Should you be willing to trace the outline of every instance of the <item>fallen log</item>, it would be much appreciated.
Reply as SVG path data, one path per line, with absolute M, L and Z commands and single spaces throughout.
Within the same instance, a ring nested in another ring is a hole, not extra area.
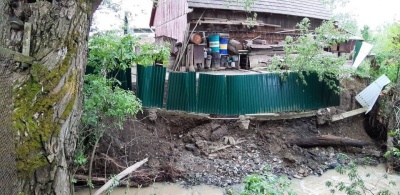
M 352 139 L 348 138 L 344 138 L 331 135 L 320 135 L 322 136 L 318 136 L 307 138 L 296 138 L 290 141 L 291 144 L 296 145 L 302 147 L 307 147 L 326 146 L 351 146 L 361 148 L 368 145 L 370 145 L 373 143 Z
M 99 189 L 93 194 L 98 195 L 99 195 L 105 191 L 115 183 L 113 182 L 118 182 L 123 178 L 137 169 L 141 166 L 148 161 L 148 158 L 147 158 L 143 160 L 139 162 L 138 162 L 131 166 L 127 168 L 123 171 L 113 178 L 111 179 Z

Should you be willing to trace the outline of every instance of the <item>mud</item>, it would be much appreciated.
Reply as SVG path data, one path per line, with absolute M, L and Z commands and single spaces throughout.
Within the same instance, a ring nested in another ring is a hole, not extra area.
M 112 195 L 121 195 L 125 194 L 132 195 L 169 195 L 173 194 L 186 195 L 223 195 L 226 189 L 222 188 L 204 185 L 193 186 L 188 188 L 178 183 L 155 183 L 145 188 L 118 188 L 113 190 Z M 342 175 L 333 170 L 329 170 L 321 176 L 311 176 L 301 179 L 292 179 L 290 188 L 300 195 L 316 195 L 331 194 L 330 190 L 331 188 L 326 187 L 326 182 L 332 182 L 335 186 L 338 182 L 342 181 L 349 185 L 350 181 L 346 175 Z M 392 194 L 396 194 L 400 193 L 400 189 L 392 186 L 389 182 L 393 182 L 398 185 L 400 182 L 400 175 L 390 175 L 385 179 L 385 165 L 381 165 L 374 167 L 369 166 L 367 167 L 358 167 L 358 173 L 365 183 L 365 185 L 372 193 L 377 194 L 381 190 L 389 189 Z M 244 187 L 241 185 L 230 186 L 230 190 L 239 191 Z M 81 190 L 76 193 L 78 195 L 88 194 L 88 190 L 87 189 Z M 336 194 L 345 194 L 342 192 L 336 192 Z
M 132 174 L 130 179 L 134 186 L 148 186 L 155 182 L 163 182 L 167 181 L 176 182 L 181 181 L 187 186 L 203 184 L 224 187 L 230 186 L 240 183 L 245 176 L 255 173 L 260 173 L 268 165 L 276 175 L 286 175 L 290 178 L 301 178 L 313 175 L 318 176 L 337 165 L 337 154 L 344 153 L 361 162 L 366 157 L 370 157 L 373 165 L 384 162 L 382 157 L 381 144 L 370 138 L 364 129 L 365 119 L 364 115 L 357 116 L 330 124 L 318 125 L 316 117 L 289 120 L 267 121 L 250 121 L 249 130 L 243 130 L 235 120 L 213 120 L 175 112 L 151 112 L 150 118 L 146 110 L 135 119 L 131 118 L 125 123 L 123 131 L 117 130 L 107 132 L 98 147 L 94 167 L 94 176 L 98 177 L 107 178 L 120 172 L 125 167 L 145 158 L 149 158 L 149 162 L 137 172 Z M 328 134 L 375 143 L 364 148 L 342 147 L 325 147 L 303 148 L 289 144 L 290 140 L 296 138 L 303 138 Z M 350 90 L 342 92 L 342 105 L 331 109 L 339 113 L 358 107 L 354 100 L 354 95 L 363 89 L 365 85 L 359 82 L 350 81 L 345 84 Z M 76 174 L 87 174 L 87 169 L 81 168 Z M 110 158 L 104 158 L 105 154 Z
M 194 185 L 205 184 L 224 187 L 240 183 L 245 176 L 254 173 L 259 173 L 267 166 L 271 167 L 273 172 L 279 175 L 283 174 L 291 178 L 305 177 L 311 175 L 320 175 L 337 163 L 336 154 L 345 153 L 361 161 L 365 157 L 371 157 L 373 165 L 385 161 L 381 158 L 382 152 L 379 145 L 372 145 L 365 148 L 341 147 L 326 147 L 304 148 L 289 144 L 290 140 L 297 137 L 304 138 L 312 136 L 328 134 L 366 141 L 374 142 L 365 132 L 363 128 L 364 116 L 355 117 L 329 125 L 317 126 L 316 117 L 299 119 L 261 122 L 251 121 L 249 130 L 241 130 L 235 121 L 216 121 L 171 115 L 158 114 L 156 121 L 150 121 L 145 114 L 136 119 L 127 122 L 123 131 L 108 132 L 97 149 L 99 156 L 104 153 L 116 162 L 105 158 L 97 157 L 94 167 L 95 177 L 108 177 L 123 170 L 122 168 L 142 159 L 148 157 L 149 161 L 139 172 L 132 175 L 132 182 L 146 186 L 156 181 L 160 182 L 167 181 L 183 181 L 188 185 Z M 85 174 L 83 170 L 77 173 Z

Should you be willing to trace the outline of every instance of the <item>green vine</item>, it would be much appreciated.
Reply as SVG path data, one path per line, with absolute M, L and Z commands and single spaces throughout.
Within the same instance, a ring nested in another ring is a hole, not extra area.
M 349 56 L 344 55 L 338 57 L 332 54 L 324 52 L 324 49 L 343 42 L 347 41 L 348 35 L 341 32 L 335 28 L 333 21 L 324 21 L 321 26 L 315 29 L 315 31 L 310 31 L 310 21 L 307 17 L 297 25 L 299 32 L 299 37 L 294 37 L 288 36 L 285 40 L 287 44 L 284 47 L 285 56 L 284 54 L 283 60 L 276 56 L 272 58 L 272 63 L 267 69 L 271 71 L 284 73 L 288 71 L 282 69 L 287 69 L 292 72 L 298 72 L 301 80 L 306 85 L 305 75 L 312 73 L 317 73 L 319 80 L 324 82 L 331 88 L 339 92 L 340 87 L 336 80 L 344 75 L 352 73 L 352 70 L 343 66 Z

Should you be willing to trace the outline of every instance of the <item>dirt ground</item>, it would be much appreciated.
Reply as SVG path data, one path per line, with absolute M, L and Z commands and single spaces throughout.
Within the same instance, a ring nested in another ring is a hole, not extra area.
M 242 182 L 245 176 L 254 173 L 261 173 L 264 167 L 269 166 L 273 172 L 279 175 L 283 174 L 291 178 L 298 178 L 323 174 L 326 170 L 334 168 L 337 164 L 337 153 L 344 153 L 361 162 L 366 157 L 371 157 L 373 165 L 383 162 L 381 147 L 381 143 L 370 138 L 364 128 L 366 118 L 364 114 L 330 124 L 318 125 L 316 117 L 287 120 L 269 121 L 251 121 L 248 130 L 242 130 L 235 120 L 213 120 L 200 117 L 195 118 L 190 115 L 183 113 L 161 111 L 149 118 L 147 109 L 142 114 L 138 115 L 136 119 L 130 119 L 126 122 L 122 131 L 117 130 L 107 133 L 98 148 L 94 168 L 97 177 L 109 177 L 120 172 L 123 168 L 147 157 L 149 158 L 148 163 L 137 172 L 131 175 L 131 182 L 135 185 L 148 185 L 156 181 L 171 181 L 184 180 L 188 185 L 207 184 L 224 187 Z M 320 135 L 334 135 L 373 143 L 365 148 L 345 147 L 323 147 L 303 148 L 290 144 L 290 140 L 296 138 L 306 138 Z M 331 109 L 338 113 L 357 108 L 354 96 L 366 86 L 361 82 L 353 81 L 345 83 L 348 90 L 342 92 L 342 106 Z

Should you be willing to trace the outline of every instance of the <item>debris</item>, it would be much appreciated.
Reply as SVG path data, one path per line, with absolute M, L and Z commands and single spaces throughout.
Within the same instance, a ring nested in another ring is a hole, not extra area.
M 366 42 L 363 42 L 358 55 L 357 56 L 352 66 L 352 68 L 357 69 L 361 64 L 364 60 L 368 54 L 369 54 L 373 47 L 374 46 Z
M 237 145 L 246 141 L 247 140 L 239 140 L 241 141 L 237 141 L 235 144 L 223 146 L 219 148 L 212 150 L 211 153 L 214 153 L 218 151 L 223 150 L 232 146 L 233 146 Z
M 290 141 L 291 144 L 297 145 L 301 147 L 306 147 L 325 146 L 352 146 L 361 148 L 368 145 L 372 145 L 371 144 L 370 142 L 361 141 L 348 138 L 344 138 L 331 135 L 321 135 L 323 136 L 319 136 L 307 138 L 297 138 Z
M 333 115 L 331 121 L 333 122 L 341 120 L 347 118 L 358 115 L 358 114 L 365 113 L 367 110 L 367 108 L 361 108 L 347 112 L 341 114 Z
M 390 83 L 390 79 L 384 74 L 381 76 L 366 88 L 357 95 L 356 98 L 357 102 L 358 102 L 364 107 L 368 108 L 369 109 L 365 112 L 367 113 L 371 110 L 378 98 L 382 90 L 386 85 Z
M 126 169 L 120 173 L 115 177 L 111 179 L 99 189 L 93 194 L 95 195 L 99 195 L 105 191 L 111 186 L 112 186 L 114 182 L 117 182 L 128 175 L 129 174 L 133 172 L 140 167 L 149 160 L 147 158 L 143 160 L 139 162 L 138 162 L 131 166 Z

